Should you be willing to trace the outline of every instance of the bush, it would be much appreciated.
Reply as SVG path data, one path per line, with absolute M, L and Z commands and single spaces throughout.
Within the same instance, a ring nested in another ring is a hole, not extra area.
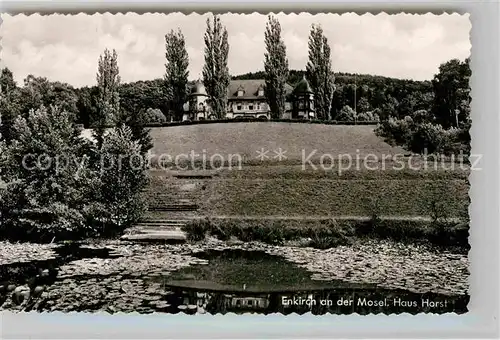
M 460 249 L 470 249 L 470 245 L 468 241 L 469 233 L 469 223 L 458 223 L 458 224 L 441 221 L 437 221 L 433 223 L 433 227 L 430 232 L 429 238 L 432 243 L 447 247 L 456 247 Z
M 337 221 L 333 219 L 306 221 L 254 220 L 235 220 L 213 219 L 193 220 L 182 228 L 188 235 L 188 239 L 192 241 L 203 241 L 208 233 L 224 241 L 233 236 L 244 242 L 258 241 L 273 245 L 281 245 L 288 241 L 293 241 L 309 239 L 305 245 L 320 249 L 324 249 L 351 244 L 356 238 L 365 237 L 376 239 L 389 239 L 402 242 L 431 244 L 441 247 L 455 247 L 457 251 L 468 250 L 468 223 L 459 224 L 446 220 L 433 221 L 396 219 L 381 219 L 375 216 L 371 219 L 362 221 L 356 220 L 347 220 Z
M 413 113 L 413 121 L 418 124 L 427 122 L 430 123 L 434 122 L 434 118 L 431 113 L 427 110 L 418 110 Z
M 197 242 L 205 239 L 207 234 L 214 226 L 210 219 L 196 219 L 191 221 L 181 228 L 185 232 L 186 232 L 188 240 Z
M 442 149 L 443 146 L 446 142 L 446 135 L 444 130 L 441 125 L 435 125 L 431 123 L 424 123 L 416 126 L 414 131 L 409 142 L 409 150 L 419 153 L 426 149 L 428 153 L 433 153 L 437 152 Z
M 148 108 L 146 111 L 145 118 L 146 124 L 164 124 L 168 121 L 167 120 L 165 116 L 160 109 L 156 109 Z
M 91 175 L 84 161 L 84 153 L 88 145 L 86 141 L 80 137 L 80 131 L 73 122 L 73 116 L 53 106 L 48 110 L 42 106 L 37 111 L 31 110 L 26 118 L 18 117 L 13 126 L 12 142 L 7 146 L 3 146 L 2 171 L 6 186 L 1 195 L 2 204 L 0 216 L 2 220 L 2 236 L 6 238 L 24 238 L 40 240 L 55 237 L 72 237 L 69 235 L 86 235 L 90 229 L 83 223 L 84 218 L 80 212 L 86 201 L 85 189 L 91 187 Z M 52 163 L 37 164 L 36 159 L 41 156 L 47 157 Z
M 157 127 L 171 127 L 193 125 L 218 124 L 229 123 L 251 123 L 274 122 L 291 123 L 314 124 L 337 125 L 376 125 L 379 123 L 379 119 L 372 121 L 356 121 L 352 120 L 348 121 L 344 120 L 319 120 L 315 119 L 311 120 L 297 119 L 273 119 L 267 120 L 239 118 L 232 119 L 208 120 L 201 120 L 193 121 L 189 120 L 180 122 L 154 123 L 148 123 L 143 126 L 152 128 Z M 374 120 L 376 117 L 374 115 Z
M 127 127 L 115 128 L 103 136 L 101 149 L 97 149 L 95 144 L 80 137 L 80 131 L 76 126 L 71 115 L 54 107 L 49 110 L 42 107 L 38 110 L 31 111 L 27 118 L 18 118 L 14 125 L 14 138 L 8 146 L 2 146 L 2 176 L 6 182 L 5 188 L 0 191 L 0 212 L 1 236 L 8 239 L 49 241 L 54 237 L 58 239 L 76 239 L 99 235 L 107 235 L 119 231 L 137 221 L 146 208 L 143 190 L 147 183 L 146 166 L 135 166 L 133 160 L 136 155 L 141 155 L 141 144 L 134 139 L 131 129 Z M 35 160 L 42 155 L 48 156 L 53 162 L 42 168 Z M 55 162 L 59 156 L 59 166 Z M 25 160 L 25 155 L 32 156 Z
M 355 121 L 355 117 L 356 113 L 349 105 L 345 105 L 339 112 L 335 118 L 338 121 Z
M 332 219 L 325 222 L 323 226 L 319 228 L 314 228 L 310 230 L 311 238 L 310 246 L 319 249 L 324 249 L 333 248 L 342 245 L 347 245 L 352 243 L 352 240 L 356 233 L 356 231 L 351 224 L 347 223 L 340 224 Z
M 428 122 L 418 123 L 408 116 L 403 119 L 396 119 L 391 117 L 386 121 L 381 122 L 377 127 L 375 132 L 378 136 L 383 137 L 386 142 L 392 145 L 398 145 L 403 147 L 410 151 L 417 153 L 439 154 L 446 155 L 456 155 L 461 153 L 467 155 L 470 151 L 470 140 L 467 139 L 468 133 L 468 128 L 454 128 L 444 129 L 441 125 Z M 417 116 L 418 121 L 422 120 L 420 116 Z
M 383 137 L 388 144 L 393 145 L 407 146 L 408 143 L 412 138 L 414 126 L 414 121 L 408 116 L 403 119 L 398 119 L 391 117 L 387 120 L 380 123 L 376 128 L 375 133 L 379 136 Z

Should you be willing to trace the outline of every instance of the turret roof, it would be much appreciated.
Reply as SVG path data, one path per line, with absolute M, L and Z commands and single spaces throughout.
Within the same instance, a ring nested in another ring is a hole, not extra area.
M 310 85 L 305 76 L 304 74 L 303 77 L 301 81 L 295 86 L 294 91 L 295 94 L 308 93 L 313 93 L 313 91 Z

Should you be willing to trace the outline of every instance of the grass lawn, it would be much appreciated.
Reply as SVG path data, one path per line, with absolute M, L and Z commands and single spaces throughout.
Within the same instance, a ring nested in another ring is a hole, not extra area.
M 205 152 L 208 157 L 217 153 L 226 157 L 230 154 L 239 154 L 244 161 L 256 160 L 257 151 L 263 148 L 269 150 L 269 157 L 275 156 L 274 151 L 280 148 L 285 151 L 288 160 L 302 159 L 302 150 L 308 155 L 315 150 L 317 155 L 328 153 L 336 156 L 340 154 L 350 154 L 354 155 L 359 151 L 360 155 L 371 154 L 390 154 L 405 153 L 401 148 L 392 147 L 374 134 L 374 126 L 365 125 L 353 126 L 324 125 L 271 122 L 266 123 L 234 123 L 152 128 L 151 132 L 154 142 L 152 153 L 156 155 L 167 154 L 174 156 L 194 151 L 199 154 Z
M 213 154 L 239 154 L 244 156 L 244 163 L 240 170 L 236 168 L 201 172 L 215 174 L 212 178 L 180 179 L 172 176 L 173 172 L 158 170 L 152 170 L 153 181 L 149 188 L 151 201 L 162 201 L 189 200 L 201 207 L 200 214 L 212 216 L 242 215 L 247 216 L 370 216 L 374 212 L 386 216 L 430 216 L 436 209 L 445 217 L 463 217 L 467 215 L 469 202 L 468 169 L 454 163 L 445 164 L 444 170 L 439 162 L 437 169 L 432 162 L 425 171 L 421 159 L 405 160 L 404 170 L 398 170 L 398 164 L 391 160 L 372 162 L 368 168 L 363 161 L 363 155 L 405 154 L 403 149 L 391 147 L 373 133 L 374 126 L 354 126 L 278 123 L 234 123 L 155 128 L 151 130 L 154 141 L 153 154 L 167 153 L 173 155 L 191 152 Z M 304 170 L 301 165 L 302 149 L 337 155 L 347 154 L 352 156 L 351 167 L 337 160 L 329 172 L 307 166 Z M 270 159 L 263 162 L 255 159 L 256 151 L 262 148 L 273 150 L 280 148 L 287 150 L 287 159 L 281 162 Z M 419 166 L 420 171 L 409 168 L 409 163 Z M 356 163 L 356 154 L 361 157 L 361 163 Z
M 467 211 L 468 201 L 468 186 L 466 182 L 459 180 L 438 181 L 434 180 L 334 180 L 325 179 L 321 180 L 251 179 L 226 179 L 219 181 L 212 181 L 210 189 L 210 196 L 203 206 L 204 213 L 218 215 L 283 215 L 292 216 L 296 215 L 369 216 L 374 210 L 378 215 L 411 216 L 429 216 L 432 212 L 432 203 L 437 204 L 439 211 L 449 217 L 455 217 Z

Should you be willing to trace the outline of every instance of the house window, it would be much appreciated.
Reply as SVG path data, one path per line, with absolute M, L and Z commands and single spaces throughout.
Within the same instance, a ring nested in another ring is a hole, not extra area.
M 253 110 L 253 105 L 250 105 L 249 108 L 249 110 Z
M 241 105 L 237 105 L 237 110 L 242 110 L 242 106 Z
M 251 306 L 253 305 L 253 301 L 252 300 L 248 300 L 248 305 Z
M 261 108 L 260 104 L 257 105 L 257 110 L 260 110 Z
M 259 89 L 258 96 L 264 96 L 264 92 L 262 89 L 260 91 Z
M 239 97 L 243 96 L 243 91 L 242 90 L 238 90 L 238 95 Z

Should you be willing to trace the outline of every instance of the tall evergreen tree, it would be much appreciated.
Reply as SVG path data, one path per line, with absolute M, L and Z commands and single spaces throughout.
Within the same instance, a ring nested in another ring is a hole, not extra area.
M 182 120 L 183 106 L 187 98 L 187 91 L 189 58 L 186 49 L 184 36 L 180 30 L 176 32 L 172 30 L 165 36 L 166 48 L 166 62 L 165 66 L 166 70 L 164 78 L 165 78 L 165 82 L 166 92 L 168 97 L 170 109 L 174 111 L 174 116 L 176 120 Z
M 227 103 L 227 90 L 230 80 L 229 70 L 227 65 L 229 52 L 228 35 L 226 28 L 223 27 L 219 16 L 214 15 L 213 20 L 207 19 L 207 27 L 204 38 L 205 44 L 205 64 L 203 68 L 203 82 L 209 96 L 212 109 L 218 118 L 221 119 L 225 116 Z
M 98 119 L 96 131 L 96 140 L 97 138 L 99 149 L 102 144 L 102 140 L 105 126 L 116 123 L 120 115 L 120 108 L 118 86 L 119 88 L 120 80 L 117 58 L 117 53 L 114 49 L 112 52 L 106 48 L 104 54 L 100 56 L 98 63 L 97 83 L 99 95 L 97 104 L 98 114 Z
M 315 98 L 315 107 L 318 119 L 331 119 L 330 113 L 332 104 L 333 94 L 335 89 L 334 80 L 335 80 L 331 62 L 331 49 L 320 25 L 313 25 L 310 32 L 308 47 L 309 47 L 309 60 L 306 66 L 306 76 L 314 92 Z
M 281 27 L 278 20 L 270 15 L 266 26 L 265 37 L 266 52 L 264 64 L 266 85 L 265 92 L 270 107 L 272 118 L 282 118 L 285 111 L 285 103 L 286 99 L 285 86 L 289 73 L 288 64 L 288 60 L 286 56 L 286 47 L 281 35 Z

